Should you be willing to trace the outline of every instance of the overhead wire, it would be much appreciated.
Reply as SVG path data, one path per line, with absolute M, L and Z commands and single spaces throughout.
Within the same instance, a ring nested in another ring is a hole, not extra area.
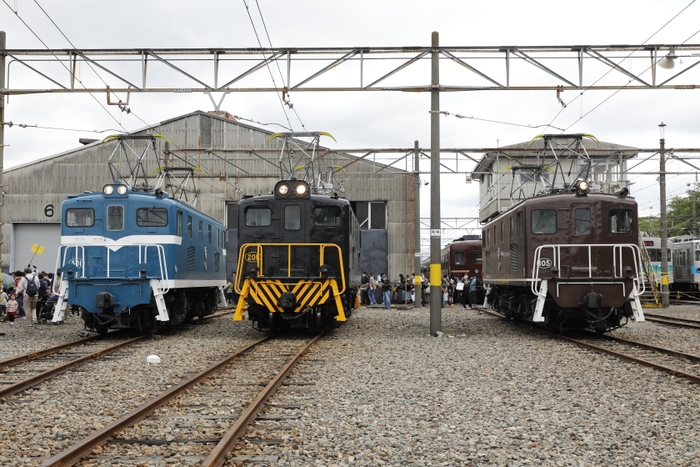
M 263 46 L 250 11 L 250 8 L 247 0 L 243 0 L 244 5 L 252 28 L 257 42 L 261 50 L 263 49 Z M 276 94 L 280 103 L 283 112 L 288 125 L 290 128 L 294 128 L 286 111 L 284 98 L 282 97 L 278 91 Z M 273 73 L 268 63 L 266 66 L 267 69 L 273 84 L 276 89 L 278 87 Z M 263 59 L 265 62 L 268 56 L 262 51 Z M 268 30 L 265 28 L 266 32 Z
M 8 3 L 6 0 L 2 0 L 5 5 L 9 8 L 24 25 L 48 51 L 52 50 L 48 46 L 19 14 L 18 10 L 14 10 Z M 105 112 L 125 131 L 126 130 L 118 119 L 111 114 L 108 109 L 103 106 L 95 96 L 91 92 L 90 95 Z M 52 54 L 57 61 L 62 66 L 70 73 L 71 73 L 70 69 L 65 65 L 61 59 L 52 53 Z M 87 88 L 80 79 L 76 77 L 77 82 L 87 91 Z
M 59 32 L 74 49 L 78 49 L 67 36 L 43 7 L 39 4 L 38 0 L 33 0 L 38 7 Z M 91 62 L 86 61 L 85 63 L 105 86 L 105 87 L 109 87 L 98 71 L 89 63 Z M 141 118 L 130 108 L 129 113 L 139 120 L 145 125 L 149 126 L 149 124 Z M 94 96 L 90 93 L 93 98 L 97 100 Z
M 263 13 L 262 12 L 258 0 L 255 0 L 256 4 L 265 33 L 269 44 L 272 49 L 272 41 L 267 28 Z M 294 106 L 289 98 L 289 93 L 287 93 L 288 99 L 288 103 L 289 107 L 293 112 L 299 121 L 302 128 L 306 129 L 304 124 L 297 112 Z M 285 82 L 284 76 L 280 68 L 279 64 L 279 60 L 275 60 L 275 64 L 285 89 L 288 89 L 288 83 Z
M 550 122 L 551 125 L 558 118 L 566 107 L 580 98 L 594 86 L 609 74 L 615 70 L 612 67 L 585 89 L 570 101 L 564 105 Z M 602 101 L 595 106 L 564 129 L 563 132 L 566 131 L 596 110 L 626 87 L 633 81 L 630 80 L 626 85 L 616 90 Z M 676 19 L 698 0 L 691 0 L 691 2 L 683 8 L 656 31 L 639 45 L 644 45 Z M 618 66 L 641 48 L 636 48 L 623 58 L 616 64 Z M 642 73 L 648 71 L 654 65 L 649 65 Z M 699 32 L 697 32 L 680 44 L 683 44 Z

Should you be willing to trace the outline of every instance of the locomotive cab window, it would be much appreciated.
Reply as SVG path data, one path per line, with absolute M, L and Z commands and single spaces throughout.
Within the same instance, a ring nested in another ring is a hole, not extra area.
M 123 206 L 119 205 L 113 205 L 107 207 L 107 230 L 112 231 L 119 231 L 123 230 L 124 226 L 124 210 Z
M 138 208 L 136 215 L 136 222 L 138 227 L 163 227 L 168 225 L 168 211 L 164 208 L 157 208 L 153 207 L 151 208 Z
M 272 212 L 270 208 L 266 207 L 249 207 L 245 212 L 245 218 L 246 226 L 252 227 L 256 226 L 260 226 L 262 227 L 271 225 L 272 217 Z
M 339 226 L 341 223 L 341 218 L 342 214 L 340 208 L 336 206 L 323 206 L 314 208 L 312 214 L 313 222 L 315 226 Z
M 557 214 L 555 209 L 533 209 L 531 215 L 531 230 L 533 234 L 554 234 L 557 230 Z
M 591 234 L 591 217 L 589 209 L 575 209 L 575 234 Z
M 482 251 L 480 250 L 471 250 L 470 253 L 470 261 L 472 265 L 477 265 L 482 264 Z
M 94 223 L 95 216 L 93 208 L 73 208 L 71 209 L 67 209 L 66 214 L 65 225 L 68 227 L 92 227 Z
M 300 206 L 290 205 L 285 207 L 284 212 L 284 226 L 285 230 L 295 231 L 300 230 L 301 226 L 301 210 Z
M 454 256 L 454 261 L 456 265 L 461 265 L 465 264 L 466 257 L 466 253 L 463 251 L 455 251 Z
M 616 208 L 610 210 L 609 214 L 610 226 L 610 233 L 632 233 L 634 224 L 633 211 L 630 209 Z
M 181 211 L 177 211 L 176 220 L 177 220 L 176 233 L 178 236 L 182 237 L 183 233 L 183 212 Z

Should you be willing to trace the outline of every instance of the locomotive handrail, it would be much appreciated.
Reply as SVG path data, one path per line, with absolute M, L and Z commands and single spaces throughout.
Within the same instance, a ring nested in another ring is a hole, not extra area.
M 73 264 L 77 270 L 72 278 L 85 278 L 85 270 L 87 263 L 85 252 L 85 247 L 102 247 L 106 249 L 106 278 L 112 278 L 111 261 L 111 250 L 109 246 L 105 245 L 68 245 L 64 247 L 61 263 L 61 269 L 65 268 L 66 261 L 69 251 L 75 250 L 74 259 L 77 260 Z M 165 249 L 162 245 L 154 243 L 140 243 L 138 244 L 126 245 L 119 248 L 138 248 L 138 258 L 139 264 L 143 264 L 148 257 L 148 248 L 156 248 L 156 254 L 160 273 L 158 279 L 162 281 L 168 281 L 169 279 Z
M 546 250 L 550 250 L 552 255 L 551 264 L 547 264 L 547 268 L 554 272 L 553 276 L 557 279 L 594 279 L 593 273 L 592 256 L 593 249 L 612 249 L 613 271 L 613 277 L 620 278 L 624 278 L 624 270 L 623 257 L 624 251 L 630 250 L 634 264 L 635 277 L 630 277 L 637 285 L 637 294 L 640 295 L 645 292 L 645 283 L 643 274 L 640 274 L 641 261 L 639 259 L 641 256 L 638 245 L 632 244 L 554 244 L 552 245 L 542 245 L 536 248 L 534 255 L 533 266 L 530 285 L 532 293 L 538 296 L 541 295 L 541 286 L 542 280 L 539 273 L 543 261 L 542 252 Z M 588 257 L 587 276 L 569 277 L 562 277 L 561 258 L 562 258 L 561 249 L 586 248 Z
M 84 273 L 84 269 L 85 257 L 84 246 L 80 245 L 75 245 L 73 246 L 66 246 L 63 252 L 63 257 L 61 261 L 61 268 L 63 272 L 64 267 L 66 260 L 68 252 L 71 248 L 75 249 L 75 253 L 74 258 L 78 264 L 73 263 L 74 266 L 80 271 L 81 277 L 85 278 Z M 63 277 L 67 279 L 67 275 L 64 274 Z M 77 277 L 77 271 L 76 274 Z
M 343 260 L 343 253 L 341 249 L 338 245 L 329 243 L 247 243 L 240 246 L 239 251 L 237 270 L 237 279 L 234 285 L 236 292 L 240 294 L 242 291 L 243 283 L 247 277 L 246 271 L 244 269 L 247 264 L 254 263 L 260 273 L 260 277 L 264 277 L 262 273 L 264 270 L 264 258 L 263 251 L 266 247 L 275 248 L 286 248 L 287 252 L 287 274 L 274 277 L 282 277 L 293 278 L 298 277 L 292 275 L 292 252 L 294 248 L 302 248 L 307 249 L 315 247 L 319 249 L 319 268 L 325 264 L 326 254 L 326 249 L 330 248 L 337 250 L 340 271 L 337 276 L 340 281 L 339 293 L 343 294 L 347 289 Z M 250 256 L 249 248 L 255 249 L 254 256 Z M 317 278 L 323 278 L 322 273 L 319 271 Z M 308 278 L 312 278 L 317 277 L 309 275 Z

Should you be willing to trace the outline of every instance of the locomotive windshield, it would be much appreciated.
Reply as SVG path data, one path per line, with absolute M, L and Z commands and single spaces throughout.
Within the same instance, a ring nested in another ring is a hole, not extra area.
M 531 216 L 531 228 L 533 234 L 554 234 L 557 230 L 557 214 L 555 209 L 533 209 Z
M 609 216 L 610 222 L 610 233 L 632 233 L 634 224 L 633 212 L 631 209 L 615 208 L 610 210 Z
M 580 209 L 575 209 L 575 228 L 576 234 L 587 234 L 591 233 L 591 217 L 590 210 L 586 208 Z
M 337 226 L 341 225 L 341 217 L 342 213 L 340 208 L 336 206 L 323 206 L 314 208 L 312 214 L 313 218 L 313 222 L 315 226 Z
M 272 218 L 272 212 L 270 208 L 266 207 L 249 207 L 245 213 L 245 218 L 246 226 L 270 226 Z
M 284 213 L 284 222 L 285 230 L 295 231 L 301 229 L 301 210 L 300 206 L 295 205 L 285 206 Z
M 71 209 L 67 209 L 65 223 L 67 227 L 90 227 L 94 225 L 94 220 L 95 216 L 93 208 L 73 208 Z
M 107 207 L 107 229 L 110 231 L 119 231 L 123 230 L 124 226 L 124 210 L 123 206 L 119 205 L 113 205 Z
M 137 210 L 136 218 L 136 222 L 139 227 L 163 227 L 168 225 L 168 214 L 166 208 L 157 208 L 153 207 L 151 208 L 141 208 Z

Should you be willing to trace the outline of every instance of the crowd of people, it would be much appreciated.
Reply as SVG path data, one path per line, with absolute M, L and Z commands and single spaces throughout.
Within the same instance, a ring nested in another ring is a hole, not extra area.
M 0 289 L 0 322 L 6 322 L 13 326 L 16 319 L 29 319 L 34 324 L 38 324 L 42 316 L 42 311 L 47 303 L 57 294 L 60 280 L 60 273 L 55 273 L 38 272 L 30 267 L 12 273 L 11 280 L 7 280 L 10 276 L 3 274 L 2 289 Z
M 376 276 L 371 273 L 363 272 L 359 292 L 360 304 L 364 306 L 378 305 L 377 299 L 378 295 L 382 301 L 383 308 L 390 308 L 392 303 L 414 303 L 416 299 L 416 285 L 420 285 L 421 290 L 420 297 L 422 306 L 427 306 L 430 302 L 431 289 L 429 280 L 423 272 L 416 280 L 415 275 L 407 274 L 399 274 L 399 280 L 393 284 L 385 273 Z M 472 309 L 479 305 L 479 291 L 483 286 L 474 274 L 466 274 L 462 277 L 455 276 L 451 278 L 447 275 L 443 276 L 440 289 L 442 307 L 461 305 L 465 308 Z M 377 289 L 382 290 L 380 295 Z

